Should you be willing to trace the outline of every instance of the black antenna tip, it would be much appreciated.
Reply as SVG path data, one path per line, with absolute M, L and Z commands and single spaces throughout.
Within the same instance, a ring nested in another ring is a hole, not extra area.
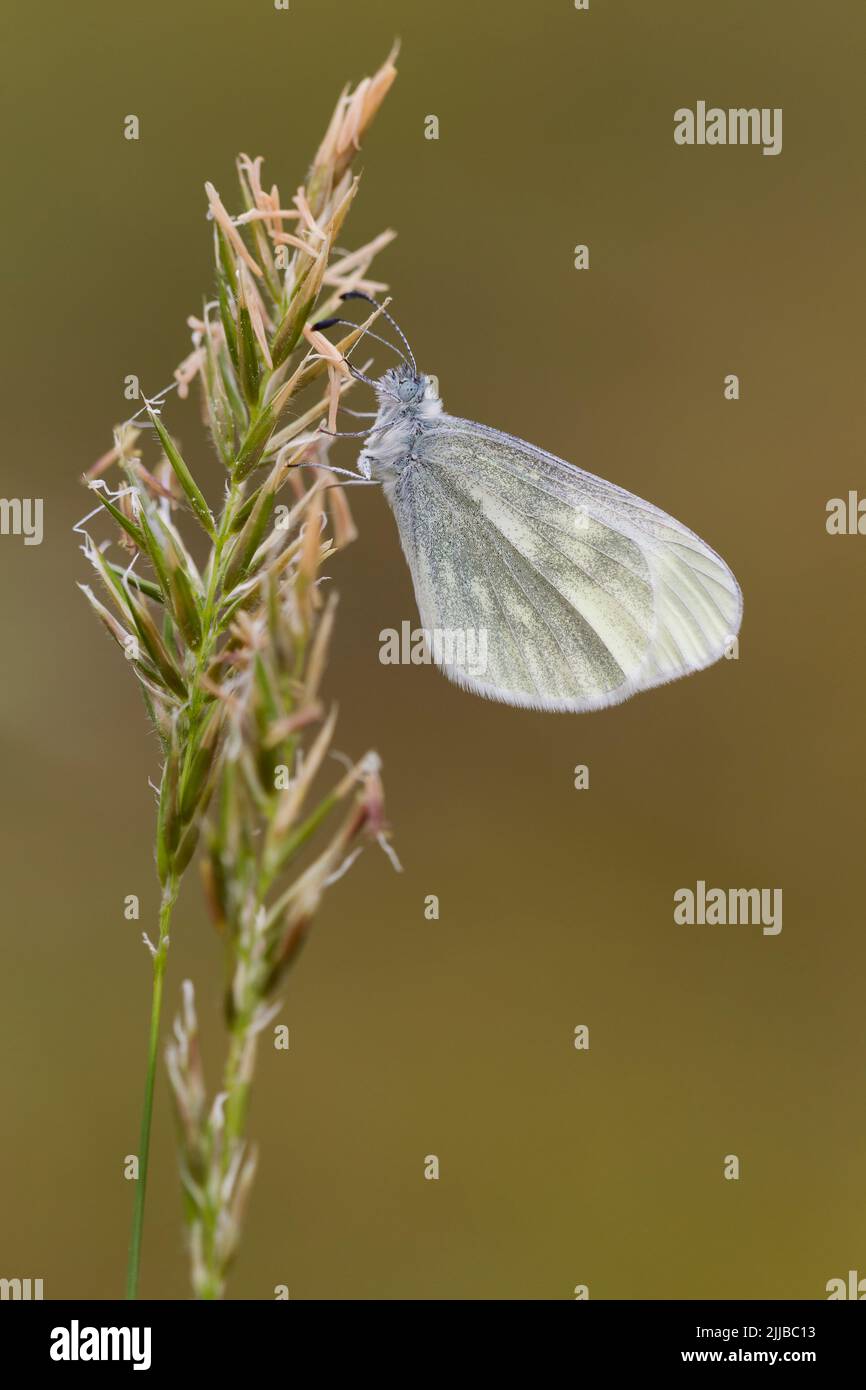
M 313 330 L 323 330 L 339 323 L 340 319 L 332 317 L 330 318 L 320 320 L 312 325 Z

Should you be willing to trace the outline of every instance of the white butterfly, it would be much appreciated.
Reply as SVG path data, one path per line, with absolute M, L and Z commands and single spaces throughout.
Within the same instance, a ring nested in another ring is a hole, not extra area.
M 653 505 L 520 439 L 444 413 L 434 380 L 418 373 L 408 345 L 409 359 L 374 383 L 380 406 L 359 461 L 361 473 L 380 482 L 393 509 L 425 632 L 485 640 L 433 644 L 433 656 L 451 679 L 481 695 L 517 706 L 582 712 L 620 702 L 634 694 L 713 664 L 729 649 L 742 621 L 742 595 L 730 568 L 699 536 Z M 484 671 L 479 673 L 477 656 L 484 649 Z

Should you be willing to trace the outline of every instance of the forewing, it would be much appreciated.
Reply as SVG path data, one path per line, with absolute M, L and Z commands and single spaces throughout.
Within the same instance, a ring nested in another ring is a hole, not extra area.
M 429 633 L 446 635 L 434 652 L 449 677 L 485 695 L 519 705 L 580 711 L 619 701 L 640 690 L 705 666 L 719 658 L 739 625 L 742 598 L 727 565 L 692 532 L 654 506 L 523 441 L 476 424 L 443 416 L 440 423 L 424 432 L 415 444 L 416 460 L 404 467 L 390 497 L 414 581 L 422 624 Z

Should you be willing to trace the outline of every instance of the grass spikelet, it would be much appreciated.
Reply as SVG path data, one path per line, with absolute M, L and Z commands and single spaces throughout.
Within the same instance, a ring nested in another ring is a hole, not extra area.
M 98 619 L 126 656 L 163 749 L 155 830 L 155 859 L 162 894 L 155 943 L 148 941 L 153 991 L 126 1296 L 138 1295 L 150 1134 L 164 982 L 174 910 L 184 877 L 198 850 L 208 908 L 227 956 L 227 1054 L 220 1087 L 209 1100 L 199 1045 L 193 985 L 187 981 L 166 1058 L 176 1114 L 192 1285 L 196 1298 L 220 1298 L 239 1243 L 258 1158 L 245 1131 L 258 1040 L 277 1012 L 275 992 L 309 932 L 323 898 L 370 840 L 387 848 L 377 758 L 369 753 L 348 772 L 327 778 L 337 715 L 322 693 L 329 649 L 335 637 L 336 597 L 323 602 L 319 585 L 328 559 L 357 535 L 345 494 L 327 471 L 327 441 L 317 430 L 353 383 L 343 359 L 364 331 L 362 324 L 335 347 L 312 328 L 347 292 L 382 288 L 368 277 L 373 260 L 394 235 L 389 230 L 356 249 L 342 250 L 359 184 L 352 165 L 396 73 L 393 52 L 377 73 L 341 95 L 305 182 L 287 199 L 263 182 L 262 158 L 238 157 L 239 212 L 208 181 L 205 206 L 213 229 L 214 285 L 200 317 L 191 315 L 192 347 L 173 377 L 181 401 L 197 385 L 204 419 L 224 475 L 218 484 L 196 475 L 191 452 L 175 441 L 175 402 L 163 391 L 115 431 L 114 444 L 84 475 L 97 505 L 78 528 L 106 600 L 80 585 Z

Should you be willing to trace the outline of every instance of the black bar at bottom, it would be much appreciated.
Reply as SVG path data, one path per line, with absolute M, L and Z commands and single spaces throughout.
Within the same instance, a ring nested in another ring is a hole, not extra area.
M 866 1324 L 858 1311 L 831 1301 L 668 1302 L 604 1301 L 576 1302 L 541 1325 L 534 1321 L 541 1313 L 510 1314 L 506 1328 L 490 1328 L 478 1323 L 449 1325 L 445 1300 L 430 1305 L 422 1323 L 415 1324 L 407 1302 L 397 1324 L 392 1317 L 379 1329 L 369 1302 L 354 1336 L 352 1302 L 328 1303 L 327 1321 L 319 1322 L 321 1305 L 308 1301 L 228 1302 L 218 1305 L 185 1302 L 2 1302 L 0 1309 L 3 1361 L 62 1378 L 82 1373 L 92 1377 L 107 1367 L 114 1373 L 165 1374 L 191 1367 L 198 1374 L 214 1373 L 221 1380 L 233 1373 L 263 1384 L 263 1377 L 297 1374 L 299 1352 L 308 1370 L 332 1373 L 342 1362 L 350 1374 L 380 1372 L 385 1379 L 427 1380 L 439 1367 L 446 1378 L 477 1365 L 487 1377 L 501 1358 L 510 1374 L 517 1373 L 522 1356 L 534 1384 L 547 1379 L 551 1356 L 564 1355 L 571 1370 L 637 1368 L 650 1370 L 705 1365 L 811 1366 L 823 1372 L 861 1364 Z M 449 1345 L 449 1327 L 454 1326 L 458 1346 Z

